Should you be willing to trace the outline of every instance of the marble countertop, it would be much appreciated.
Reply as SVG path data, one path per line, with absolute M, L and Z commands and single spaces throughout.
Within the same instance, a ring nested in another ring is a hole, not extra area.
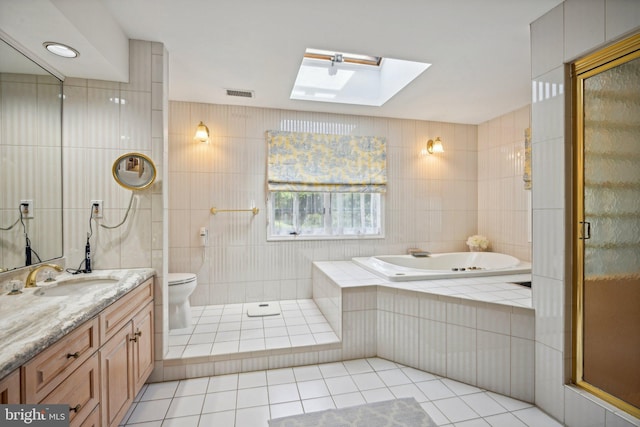
M 74 275 L 63 273 L 55 277 L 56 281 L 51 283 L 37 282 L 38 288 L 22 289 L 23 293 L 16 295 L 8 295 L 4 291 L 0 296 L 0 379 L 17 368 L 86 321 L 94 317 L 102 310 L 155 274 L 155 270 L 148 268 L 141 269 L 95 270 L 90 274 Z M 61 284 L 66 280 L 70 282 L 83 279 L 89 281 L 99 279 L 113 279 L 104 284 L 87 286 L 85 290 L 66 295 L 56 296 L 54 292 L 46 296 L 47 290 L 59 286 L 71 286 L 67 284 Z

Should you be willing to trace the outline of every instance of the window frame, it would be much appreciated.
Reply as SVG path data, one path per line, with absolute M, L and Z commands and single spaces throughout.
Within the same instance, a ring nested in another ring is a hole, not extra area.
M 373 193 L 351 193 L 360 195 L 373 194 L 379 194 L 379 234 L 277 234 L 273 234 L 273 225 L 275 220 L 274 203 L 273 193 L 282 191 L 267 191 L 267 231 L 267 241 L 326 240 L 354 240 L 385 239 L 385 192 Z M 326 231 L 328 226 L 332 230 L 332 225 L 331 208 L 327 216 L 326 207 L 327 200 L 330 203 L 331 196 L 335 194 L 345 194 L 340 192 L 320 192 L 323 196 L 323 200 L 325 212 L 323 216 L 324 230 Z M 283 191 L 288 193 L 311 193 L 309 191 Z M 296 215 L 292 222 L 298 222 L 300 218 Z M 293 211 L 296 212 L 295 201 Z

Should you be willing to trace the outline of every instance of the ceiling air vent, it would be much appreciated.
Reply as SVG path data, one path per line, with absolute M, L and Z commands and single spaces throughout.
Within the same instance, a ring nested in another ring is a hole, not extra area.
M 242 90 L 226 89 L 226 92 L 227 96 L 231 96 L 249 98 L 253 98 L 254 96 L 254 92 L 252 91 L 246 90 Z

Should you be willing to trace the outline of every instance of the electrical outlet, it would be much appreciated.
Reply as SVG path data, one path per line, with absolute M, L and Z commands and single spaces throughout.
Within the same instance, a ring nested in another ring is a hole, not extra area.
M 22 218 L 27 219 L 34 218 L 34 207 L 33 200 L 29 199 L 24 199 L 20 201 L 20 209 L 22 217 Z
M 102 218 L 103 216 L 103 201 L 101 200 L 93 200 L 91 201 L 92 209 L 92 218 L 96 219 L 98 218 Z

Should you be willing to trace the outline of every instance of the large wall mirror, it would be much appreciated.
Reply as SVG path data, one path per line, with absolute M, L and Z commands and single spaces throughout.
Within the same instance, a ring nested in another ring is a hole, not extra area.
M 2 187 L 0 194 L 0 271 L 5 271 L 61 257 L 63 253 L 62 238 L 62 81 L 39 66 L 0 38 L 0 180 Z

